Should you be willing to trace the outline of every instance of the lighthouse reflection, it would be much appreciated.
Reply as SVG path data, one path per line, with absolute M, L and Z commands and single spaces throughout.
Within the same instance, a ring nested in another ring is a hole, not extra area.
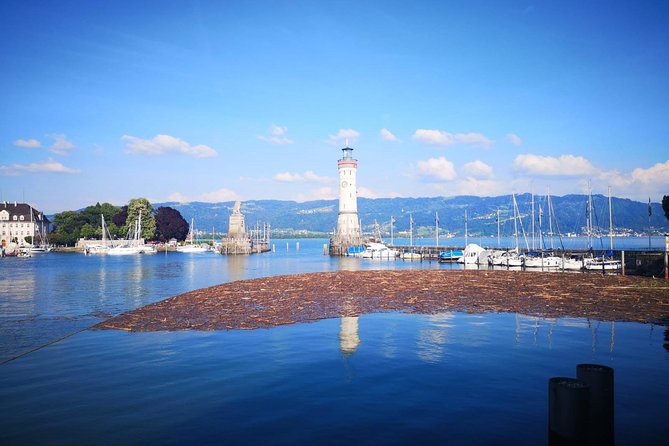
M 343 316 L 341 320 L 339 337 L 340 343 L 340 351 L 343 355 L 348 356 L 352 355 L 357 349 L 361 341 L 358 333 L 359 325 L 359 316 Z

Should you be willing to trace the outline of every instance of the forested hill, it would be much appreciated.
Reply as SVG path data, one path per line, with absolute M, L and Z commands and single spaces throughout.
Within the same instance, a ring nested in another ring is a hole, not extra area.
M 501 233 L 508 235 L 513 234 L 513 200 L 511 195 L 492 197 L 462 196 L 455 197 L 358 199 L 358 212 L 365 232 L 371 232 L 376 221 L 383 230 L 389 230 L 391 215 L 395 221 L 394 225 L 395 231 L 407 231 L 409 227 L 409 215 L 413 216 L 415 232 L 432 231 L 435 225 L 435 214 L 438 213 L 440 229 L 460 235 L 464 233 L 465 210 L 467 214 L 468 231 L 470 235 L 493 235 L 497 233 L 497 213 L 499 209 Z M 330 232 L 336 227 L 339 200 L 322 200 L 302 202 L 271 200 L 242 201 L 241 211 L 245 216 L 247 228 L 253 227 L 257 224 L 270 223 L 272 228 L 297 231 Z M 229 218 L 234 202 L 211 203 L 198 202 L 184 203 L 169 202 L 165 203 L 154 203 L 154 207 L 169 206 L 178 210 L 189 223 L 194 218 L 196 228 L 203 231 L 227 232 Z M 554 231 L 581 233 L 586 224 L 588 197 L 584 195 L 551 196 L 554 217 L 551 221 Z M 613 197 L 612 202 L 614 228 L 616 232 L 647 232 L 649 226 L 648 203 Z M 593 221 L 595 226 L 608 233 L 609 221 L 608 197 L 596 194 L 593 198 Z M 535 226 L 539 224 L 540 214 L 543 229 L 547 232 L 549 225 L 548 199 L 544 196 L 534 196 Z M 650 226 L 654 232 L 669 232 L 669 224 L 659 203 L 652 203 Z M 515 196 L 526 232 L 530 229 L 532 200 L 530 193 Z

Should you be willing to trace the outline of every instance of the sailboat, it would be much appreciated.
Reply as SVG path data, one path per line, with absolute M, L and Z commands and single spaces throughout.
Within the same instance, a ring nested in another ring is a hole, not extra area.
M 123 255 L 146 254 L 153 254 L 157 252 L 156 248 L 151 245 L 146 245 L 141 242 L 141 209 L 138 218 L 135 222 L 134 228 L 130 228 L 128 237 L 129 241 L 127 244 L 113 247 L 108 250 L 108 255 Z
M 519 214 L 517 202 L 514 194 L 512 194 L 514 214 L 514 232 L 515 248 L 512 250 L 508 250 L 488 257 L 489 264 L 493 266 L 516 267 L 520 267 L 524 266 L 525 257 L 520 253 L 519 246 L 518 224 Z
M 42 214 L 40 214 L 38 219 L 41 220 L 41 226 L 40 228 L 33 229 L 33 232 L 37 234 L 37 237 L 33 237 L 32 244 L 29 249 L 29 253 L 44 253 L 50 251 L 51 247 L 49 246 L 46 234 L 44 230 L 44 222 Z M 30 206 L 31 222 L 31 227 L 35 228 L 34 217 L 34 210 Z M 37 244 L 34 242 L 37 241 Z
M 194 218 L 193 218 L 190 226 L 188 234 L 185 241 L 184 245 L 180 245 L 176 247 L 177 252 L 188 253 L 202 253 L 211 251 L 209 245 L 205 244 L 197 244 L 197 245 L 193 243 L 194 235 Z
M 612 206 L 611 189 L 609 186 L 608 193 L 609 215 L 609 231 L 610 243 L 609 252 L 599 255 L 594 256 L 590 259 L 586 260 L 585 267 L 587 270 L 600 271 L 617 271 L 622 268 L 622 264 L 620 260 L 613 259 L 613 235 L 612 212 Z
M 551 244 L 550 251 L 545 251 L 543 230 L 542 225 L 543 209 L 539 206 L 539 240 L 541 251 L 525 257 L 524 262 L 526 268 L 556 269 L 562 267 L 563 259 L 555 255 L 553 251 L 553 234 L 552 223 L 554 215 L 550 193 L 548 191 L 547 199 L 549 222 L 549 235 L 551 239 Z
M 104 214 L 101 214 L 101 224 L 102 232 L 101 243 L 87 246 L 85 252 L 87 254 L 108 254 L 111 247 L 109 244 L 107 235 L 109 235 L 109 241 L 111 238 L 109 232 L 104 219 Z
M 411 212 L 409 215 L 410 219 L 410 242 L 409 246 L 411 247 L 409 251 L 402 253 L 401 258 L 404 260 L 418 260 L 422 259 L 422 254 L 416 252 L 413 246 L 413 220 Z

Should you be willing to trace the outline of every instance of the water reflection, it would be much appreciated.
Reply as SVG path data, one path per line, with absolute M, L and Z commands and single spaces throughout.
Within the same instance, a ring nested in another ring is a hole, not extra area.
M 226 256 L 228 277 L 228 281 L 238 281 L 247 278 L 246 272 L 248 264 L 250 257 L 245 255 L 234 255 L 230 256 Z
M 455 316 L 451 313 L 440 313 L 442 314 L 431 315 L 427 317 L 427 324 L 419 330 L 416 348 L 418 358 L 427 363 L 438 363 L 442 361 L 444 354 L 444 348 L 448 340 L 448 330 L 454 326 L 451 322 Z
M 359 316 L 350 317 L 346 316 L 341 318 L 339 338 L 340 344 L 340 352 L 346 356 L 353 354 L 357 349 L 360 343 L 359 330 Z
M 23 275 L 16 277 L 8 277 L 4 279 L 0 279 L 0 295 L 7 296 L 0 303 L 0 316 L 3 318 L 21 316 L 27 314 L 33 314 L 36 310 L 36 303 L 34 298 L 36 283 L 35 277 L 28 275 Z

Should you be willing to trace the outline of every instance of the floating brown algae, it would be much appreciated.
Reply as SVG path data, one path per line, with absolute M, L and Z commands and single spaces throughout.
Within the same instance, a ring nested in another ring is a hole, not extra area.
M 252 329 L 383 311 L 431 314 L 448 311 L 476 313 L 491 312 L 510 312 L 545 317 L 576 317 L 607 321 L 626 321 L 667 324 L 669 320 L 669 282 L 658 279 L 614 275 L 464 270 L 385 270 L 381 271 L 348 271 L 277 276 L 228 283 L 186 293 L 125 313 L 96 325 L 92 329 L 114 329 L 131 331 Z

